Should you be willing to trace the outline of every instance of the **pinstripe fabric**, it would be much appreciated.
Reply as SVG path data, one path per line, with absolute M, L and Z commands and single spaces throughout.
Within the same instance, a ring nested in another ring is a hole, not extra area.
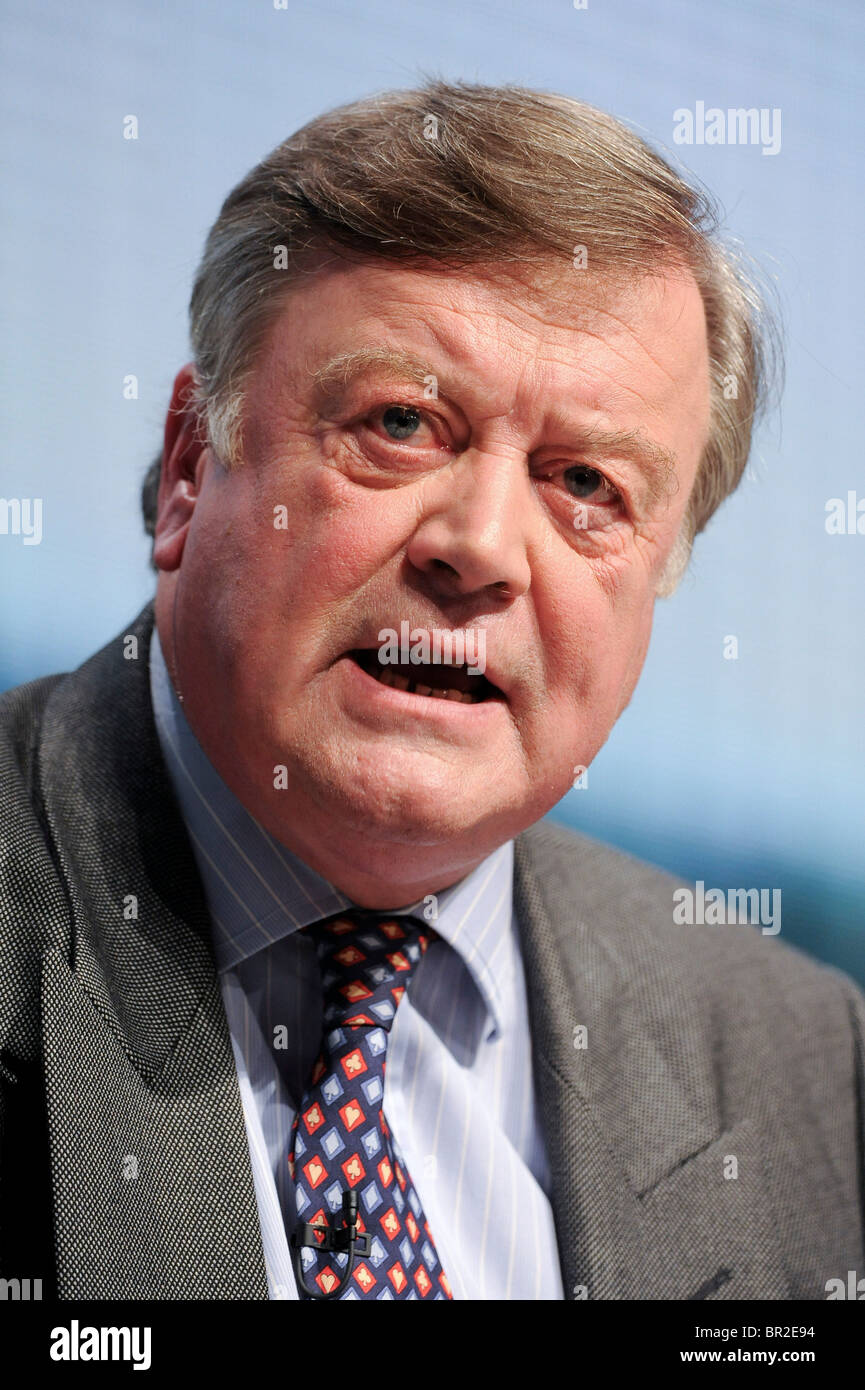
M 502 846 L 459 883 L 437 895 L 435 927 L 441 938 L 429 949 L 398 1012 L 389 1046 L 385 1108 L 434 1233 L 441 1261 L 457 1299 L 561 1299 L 563 1295 L 545 1149 L 534 1096 L 531 1043 L 519 933 L 513 907 L 513 843 Z M 295 1220 L 295 1200 L 287 1164 L 294 1113 L 321 1042 L 320 973 L 312 944 L 297 932 L 302 926 L 353 904 L 266 833 L 223 783 L 195 739 L 173 689 L 154 628 L 150 651 L 151 689 L 157 733 L 199 866 L 212 922 L 216 955 L 246 1123 L 271 1298 L 298 1298 L 286 1237 Z M 423 916 L 424 901 L 397 910 Z

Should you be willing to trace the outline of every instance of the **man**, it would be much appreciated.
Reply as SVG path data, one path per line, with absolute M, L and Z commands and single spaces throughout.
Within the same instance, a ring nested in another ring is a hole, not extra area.
M 231 193 L 209 237 L 191 301 L 194 360 L 177 374 L 158 469 L 143 491 L 158 578 L 155 605 L 78 671 L 10 691 L 2 703 L 2 1274 L 46 1279 L 62 1298 L 823 1299 L 828 1280 L 862 1267 L 861 1090 L 863 999 L 852 982 L 752 929 L 677 925 L 670 877 L 540 820 L 596 755 L 631 696 L 646 656 L 655 598 L 676 586 L 695 536 L 742 476 L 765 374 L 753 292 L 737 263 L 713 241 L 707 207 L 660 158 L 611 118 L 567 99 L 516 89 L 434 83 L 331 111 L 284 143 Z

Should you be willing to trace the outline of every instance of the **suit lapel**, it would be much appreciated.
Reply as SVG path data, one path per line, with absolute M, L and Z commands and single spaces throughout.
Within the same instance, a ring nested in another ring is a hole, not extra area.
M 221 1014 L 222 1005 L 216 981 L 161 1075 L 144 1080 L 62 956 L 54 950 L 46 959 L 43 975 L 45 1074 L 54 1189 L 58 1292 L 64 1298 L 228 1299 L 266 1297 L 256 1204 L 252 1190 L 244 1120 L 238 1103 L 235 1067 Z
M 43 804 L 70 897 L 74 927 L 68 947 L 47 953 L 43 970 L 44 1064 L 54 1192 L 59 1292 L 63 1297 L 268 1297 L 256 1202 L 235 1065 L 210 944 L 209 920 L 192 852 L 163 767 L 150 706 L 147 656 L 153 616 L 149 605 L 124 637 L 110 644 L 55 689 L 46 708 L 40 757 Z
M 520 925 L 529 1004 L 537 1097 L 547 1145 L 565 1297 L 601 1299 L 785 1298 L 790 1290 L 774 1236 L 759 1132 L 746 1119 L 725 1132 L 718 1113 L 712 1051 L 704 1021 L 704 1001 L 677 987 L 675 970 L 664 990 L 641 978 L 618 955 L 614 944 L 622 929 L 613 885 L 606 883 L 587 922 L 575 841 L 564 851 L 557 833 L 541 823 L 516 839 L 515 904 Z M 665 1012 L 672 1016 L 677 1043 L 672 1055 L 660 1040 Z M 637 933 L 642 924 L 634 919 L 625 929 Z

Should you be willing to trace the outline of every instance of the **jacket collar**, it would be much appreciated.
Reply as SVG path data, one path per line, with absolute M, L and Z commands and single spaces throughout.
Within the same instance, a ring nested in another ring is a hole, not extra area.
M 609 852 L 579 837 L 567 837 L 543 821 L 516 839 L 515 900 L 523 943 L 538 1102 L 547 1144 L 565 1298 L 618 1299 L 788 1298 L 790 1287 L 773 1226 L 760 1129 L 747 1118 L 725 1129 L 719 1108 L 714 1039 L 707 1023 L 714 1011 L 699 972 L 688 969 L 651 929 L 649 902 L 627 908 L 628 896 L 610 877 Z
M 54 688 L 46 706 L 40 751 L 41 790 L 47 819 L 69 897 L 73 926 L 69 952 L 55 947 L 45 957 L 43 975 L 43 1049 L 54 1195 L 60 1297 L 267 1298 L 267 1286 L 248 1147 L 232 1049 L 211 951 L 207 913 L 190 848 L 158 751 L 148 691 L 147 654 L 154 613 L 148 604 L 129 629 Z

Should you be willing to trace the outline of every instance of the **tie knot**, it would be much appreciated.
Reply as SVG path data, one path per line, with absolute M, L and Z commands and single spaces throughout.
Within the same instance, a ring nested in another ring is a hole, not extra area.
M 315 943 L 321 967 L 325 1028 L 370 1027 L 391 1028 L 397 1008 L 430 941 L 437 933 L 427 924 L 410 916 L 397 916 L 351 911 L 314 924 L 303 930 Z

